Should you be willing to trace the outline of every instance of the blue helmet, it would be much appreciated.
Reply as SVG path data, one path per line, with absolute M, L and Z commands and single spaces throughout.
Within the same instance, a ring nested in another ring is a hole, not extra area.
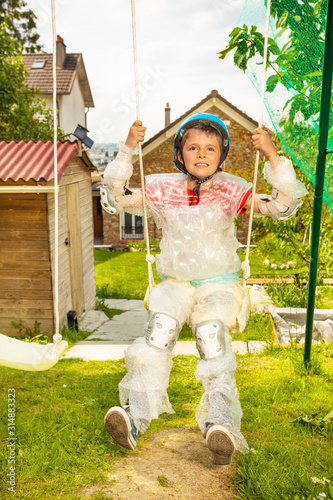
M 188 173 L 186 169 L 185 164 L 178 159 L 178 152 L 182 157 L 182 152 L 181 143 L 183 136 L 186 130 L 193 127 L 201 121 L 207 121 L 211 127 L 217 130 L 217 132 L 221 135 L 222 141 L 222 148 L 221 155 L 219 163 L 217 170 L 221 170 L 220 166 L 226 158 L 230 148 L 230 142 L 229 135 L 227 129 L 225 125 L 221 119 L 212 114 L 206 113 L 197 113 L 188 118 L 182 123 L 177 132 L 175 136 L 174 142 L 173 153 L 173 160 L 177 168 L 184 173 Z

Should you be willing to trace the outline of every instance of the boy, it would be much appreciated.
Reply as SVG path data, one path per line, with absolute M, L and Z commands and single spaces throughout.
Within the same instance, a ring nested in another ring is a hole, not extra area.
M 246 454 L 248 446 L 240 430 L 242 412 L 238 398 L 235 380 L 236 359 L 231 350 L 231 338 L 228 332 L 237 323 L 242 330 L 245 326 L 249 312 L 248 296 L 239 283 L 240 261 L 236 253 L 239 244 L 234 235 L 234 218 L 250 207 L 252 194 L 247 181 L 221 171 L 230 146 L 229 135 L 223 122 L 213 114 L 201 113 L 192 116 L 181 125 L 175 137 L 173 157 L 175 165 L 182 173 L 147 176 L 145 192 L 148 209 L 163 234 L 160 244 L 161 253 L 156 256 L 156 267 L 163 281 L 152 290 L 148 300 L 148 321 L 144 337 L 138 339 L 125 351 L 125 360 L 128 372 L 119 385 L 121 407 L 112 407 L 105 416 L 106 429 L 118 444 L 131 450 L 135 448 L 139 433 L 144 433 L 152 420 L 164 412 L 174 413 L 166 393 L 172 364 L 172 349 L 185 322 L 191 324 L 200 356 L 195 375 L 203 385 L 204 393 L 197 409 L 196 417 L 215 464 L 230 464 L 236 449 Z M 252 138 L 253 149 L 261 149 L 268 160 L 264 173 L 266 179 L 273 187 L 272 195 L 255 195 L 254 209 L 257 213 L 270 216 L 277 220 L 286 220 L 296 213 L 307 190 L 296 178 L 291 162 L 279 157 L 268 133 L 257 128 Z M 131 160 L 138 142 L 144 140 L 145 129 L 140 121 L 136 121 L 130 129 L 125 145 L 121 146 L 116 160 L 109 164 L 104 175 L 106 185 L 101 188 L 102 206 L 111 213 L 127 212 L 139 214 L 142 207 L 142 194 L 140 190 L 133 192 L 126 187 L 133 171 Z

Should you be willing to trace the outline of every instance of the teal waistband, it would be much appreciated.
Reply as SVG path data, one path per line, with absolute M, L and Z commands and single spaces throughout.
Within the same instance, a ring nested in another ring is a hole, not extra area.
M 228 273 L 215 276 L 211 278 L 204 279 L 192 280 L 190 282 L 191 286 L 198 287 L 207 283 L 226 284 L 226 283 L 239 282 L 240 272 L 234 272 L 232 273 Z M 165 280 L 171 278 L 167 276 L 165 276 L 167 275 L 160 274 L 162 280 Z

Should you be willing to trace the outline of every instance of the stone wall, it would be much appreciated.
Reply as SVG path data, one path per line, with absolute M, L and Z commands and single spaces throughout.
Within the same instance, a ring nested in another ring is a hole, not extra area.
M 120 234 L 120 215 L 112 215 L 103 210 L 103 244 L 112 246 L 113 249 L 118 250 L 122 250 L 124 246 L 120 242 L 119 238 Z

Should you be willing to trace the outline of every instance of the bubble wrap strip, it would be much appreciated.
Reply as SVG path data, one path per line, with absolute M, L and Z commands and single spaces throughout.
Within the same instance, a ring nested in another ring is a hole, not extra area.
M 144 420 L 150 421 L 157 418 L 162 413 L 174 413 L 167 394 L 166 390 L 169 384 L 169 378 L 172 365 L 172 353 L 168 351 L 158 350 L 147 345 L 146 340 L 142 337 L 135 340 L 125 351 L 125 360 L 128 372 L 119 384 L 119 392 L 120 402 L 122 406 L 129 404 L 131 413 L 134 421 Z
M 238 396 L 234 374 L 236 367 L 236 359 L 234 353 L 228 351 L 223 357 L 206 360 L 200 360 L 197 365 L 195 375 L 197 380 L 202 383 L 204 389 L 204 393 L 197 408 L 196 415 L 196 419 L 201 430 L 205 435 L 206 429 L 206 424 L 210 423 L 224 426 L 233 434 L 235 441 L 237 450 L 246 454 L 249 450 L 246 440 L 240 431 L 242 412 Z
M 108 164 L 104 172 L 104 180 L 107 185 L 115 185 L 115 180 L 120 180 L 124 181 L 129 180 L 133 173 L 132 158 L 136 153 L 136 149 L 131 149 L 126 147 L 124 143 L 118 143 L 119 150 L 115 160 L 114 160 Z

